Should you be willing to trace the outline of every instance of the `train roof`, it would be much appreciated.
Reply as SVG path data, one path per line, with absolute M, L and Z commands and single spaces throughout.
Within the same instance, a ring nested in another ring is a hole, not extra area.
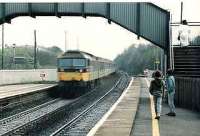
M 104 58 L 98 57 L 95 56 L 89 53 L 83 51 L 75 50 L 69 50 L 65 52 L 60 56 L 57 58 L 85 58 L 91 60 L 97 60 L 103 62 L 111 62 L 113 61 Z
M 57 58 L 84 58 L 91 59 L 95 59 L 95 56 L 91 54 L 81 51 L 75 50 L 69 50 L 65 52 L 60 56 Z

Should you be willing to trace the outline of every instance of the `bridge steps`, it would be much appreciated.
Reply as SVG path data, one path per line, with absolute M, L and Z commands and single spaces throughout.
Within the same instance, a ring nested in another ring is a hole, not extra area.
M 190 47 L 190 46 L 188 47 L 174 47 L 174 65 L 175 75 L 179 77 L 200 77 L 200 46 L 194 46 Z

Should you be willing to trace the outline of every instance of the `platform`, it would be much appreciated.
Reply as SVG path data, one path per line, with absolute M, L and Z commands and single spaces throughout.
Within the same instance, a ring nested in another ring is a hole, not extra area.
M 36 91 L 48 89 L 53 87 L 57 85 L 55 84 L 21 84 L 17 85 L 14 85 L 0 86 L 0 100 L 3 99 L 10 97 L 11 97 L 19 95 L 27 94 L 29 93 L 36 92 Z
M 113 106 L 105 115 L 88 134 L 88 136 L 93 136 L 91 135 L 100 136 L 199 136 L 200 132 L 199 125 L 200 127 L 200 114 L 192 111 L 187 110 L 180 108 L 176 108 L 177 117 L 171 117 L 164 114 L 169 112 L 168 105 L 163 102 L 162 112 L 160 120 L 155 120 L 155 114 L 154 110 L 153 100 L 148 91 L 149 81 L 144 78 L 139 79 L 134 79 L 134 81 L 130 83 L 128 89 L 124 92 L 120 98 Z

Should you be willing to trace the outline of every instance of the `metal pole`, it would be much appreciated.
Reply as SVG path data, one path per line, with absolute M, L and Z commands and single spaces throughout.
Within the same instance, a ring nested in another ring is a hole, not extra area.
M 2 71 L 4 68 L 4 24 L 2 24 L 2 66 L 1 64 L 2 67 Z
M 170 50 L 171 46 L 170 48 L 170 12 L 168 12 L 166 23 L 167 24 L 166 27 L 166 45 L 165 52 L 164 52 L 167 58 L 165 59 L 167 59 L 166 62 L 166 70 L 172 67 L 170 67 L 171 65 Z
M 34 69 L 37 69 L 37 55 L 36 57 L 37 53 L 37 49 L 36 51 L 37 47 L 36 36 L 36 30 L 34 30 Z
M 159 59 L 158 50 L 158 46 L 156 49 L 156 56 L 157 64 L 156 62 L 157 66 L 157 70 L 159 70 L 158 65 L 159 67 Z
M 170 40 L 169 38 L 170 42 L 170 48 L 171 50 L 170 49 L 171 53 L 171 69 L 174 69 L 174 50 L 172 38 L 172 33 L 173 35 L 172 30 L 172 26 L 169 26 L 169 30 L 170 36 L 169 35 Z M 172 21 L 172 16 L 171 14 L 170 24 Z
M 13 44 L 13 68 L 15 69 L 16 68 L 15 63 L 15 53 L 16 55 L 15 50 L 15 44 Z
M 167 60 L 168 56 L 168 53 L 165 49 L 164 54 L 164 76 L 166 76 L 166 74 L 168 66 L 168 58 Z
M 164 72 L 163 69 L 163 57 L 162 50 L 160 50 L 160 69 L 163 73 Z
M 181 2 L 181 14 L 180 23 L 182 23 L 182 19 L 183 11 L 183 2 Z
M 156 46 L 154 51 L 156 52 L 154 52 L 155 62 L 154 61 L 155 65 L 155 70 L 157 70 L 157 64 L 156 63 L 157 59 L 156 48 Z

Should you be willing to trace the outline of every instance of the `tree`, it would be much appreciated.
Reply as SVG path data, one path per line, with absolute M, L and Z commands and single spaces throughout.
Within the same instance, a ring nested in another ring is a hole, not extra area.
M 151 45 L 139 45 L 137 48 L 135 45 L 131 45 L 128 49 L 126 49 L 123 53 L 118 55 L 115 59 L 114 62 L 118 65 L 119 69 L 120 69 L 129 73 L 130 74 L 134 75 L 142 73 L 146 69 L 155 69 L 154 64 L 156 57 L 156 53 L 159 54 L 160 54 L 161 49 L 158 48 L 160 47 L 156 47 Z
M 200 36 L 197 36 L 197 38 L 196 36 L 192 42 L 193 45 L 197 45 L 200 46 Z
M 16 46 L 15 49 L 15 57 L 18 58 L 23 58 L 25 59 L 23 64 L 15 64 L 13 60 L 13 53 L 14 51 L 12 47 L 9 47 L 9 46 L 4 49 L 4 69 L 31 69 L 33 68 L 34 48 L 35 47 L 27 45 L 25 46 Z M 37 62 L 38 68 L 56 68 L 56 60 L 58 55 L 62 53 L 62 50 L 58 47 L 55 46 L 47 48 L 39 46 L 38 47 L 40 48 L 37 53 Z M 0 57 L 2 56 L 1 53 L 1 48 L 0 51 Z M 1 64 L 1 60 L 0 58 L 0 62 Z
M 59 53 L 63 52 L 60 48 L 56 46 L 53 46 L 47 49 L 50 49 L 48 50 L 56 54 L 61 54 Z

